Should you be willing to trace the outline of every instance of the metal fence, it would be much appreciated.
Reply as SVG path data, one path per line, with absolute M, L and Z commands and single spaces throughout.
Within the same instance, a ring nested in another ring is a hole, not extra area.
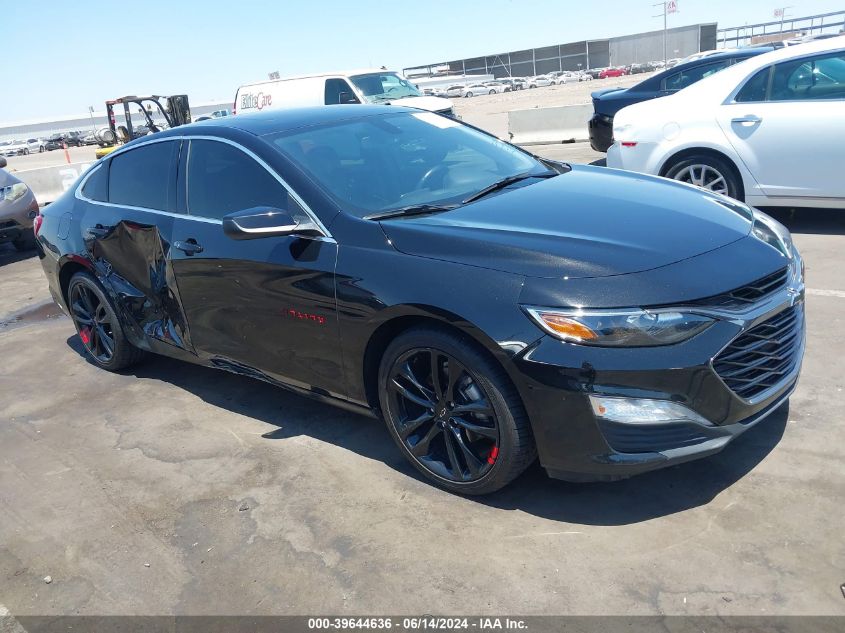
M 491 74 L 498 78 L 512 76 L 534 76 L 555 71 L 578 70 L 663 60 L 663 30 L 658 30 L 639 34 L 598 40 L 589 40 L 436 63 L 402 69 L 405 76 L 411 78 L 430 77 L 449 74 L 462 75 Z M 717 26 L 715 22 L 667 29 L 667 57 L 683 57 L 700 51 L 715 48 Z
M 775 41 L 799 35 L 809 35 L 825 33 L 837 33 L 845 29 L 845 10 L 802 17 L 786 17 L 763 23 L 722 28 L 717 31 L 717 48 L 731 48 L 745 45 Z

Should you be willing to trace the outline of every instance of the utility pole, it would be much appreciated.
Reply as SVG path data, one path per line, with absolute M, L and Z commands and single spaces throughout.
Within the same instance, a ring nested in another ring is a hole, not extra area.
M 668 62 L 667 49 L 668 19 L 668 14 L 677 12 L 677 0 L 667 0 L 651 5 L 654 7 L 662 7 L 663 29 L 663 56 L 664 64 Z M 661 13 L 652 17 L 657 18 L 661 17 Z

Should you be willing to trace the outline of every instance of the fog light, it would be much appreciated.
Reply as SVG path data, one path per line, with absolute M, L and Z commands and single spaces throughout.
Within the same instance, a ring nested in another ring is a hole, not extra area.
M 691 422 L 707 426 L 714 425 L 694 411 L 683 405 L 665 400 L 613 397 L 590 395 L 589 397 L 594 414 L 598 417 L 606 420 L 620 423 L 644 425 L 664 424 L 682 422 Z

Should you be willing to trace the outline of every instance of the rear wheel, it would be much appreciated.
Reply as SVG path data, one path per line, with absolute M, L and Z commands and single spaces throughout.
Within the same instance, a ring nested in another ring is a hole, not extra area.
M 126 338 L 116 313 L 102 288 L 93 276 L 85 272 L 79 272 L 72 277 L 69 284 L 67 294 L 70 313 L 88 357 L 98 366 L 109 371 L 121 370 L 137 363 L 145 356 L 145 352 L 133 346 Z
M 465 97 L 469 98 L 473 97 L 473 93 L 471 92 L 467 92 L 465 95 Z
M 490 89 L 488 93 L 489 95 L 493 95 L 496 94 L 496 90 L 494 89 Z
M 527 416 L 517 393 L 504 371 L 491 359 L 458 335 L 433 328 L 420 328 L 407 331 L 395 339 L 384 353 L 379 370 L 380 405 L 390 433 L 404 455 L 419 472 L 442 488 L 463 494 L 487 494 L 502 488 L 526 469 L 536 458 L 536 451 Z
M 692 184 L 701 188 L 728 196 L 741 201 L 743 197 L 740 180 L 732 166 L 718 157 L 706 154 L 689 156 L 673 164 L 666 172 L 666 177 Z

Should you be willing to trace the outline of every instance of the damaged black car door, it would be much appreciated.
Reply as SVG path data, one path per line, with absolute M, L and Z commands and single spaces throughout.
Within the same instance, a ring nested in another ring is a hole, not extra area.
M 130 337 L 156 348 L 160 345 L 192 351 L 169 259 L 171 233 L 174 220 L 176 171 L 181 141 L 176 139 L 151 143 L 121 152 L 105 161 L 89 179 L 90 188 L 99 190 L 105 202 L 86 204 L 81 229 L 93 261 L 114 291 L 118 309 L 124 312 L 130 325 Z

